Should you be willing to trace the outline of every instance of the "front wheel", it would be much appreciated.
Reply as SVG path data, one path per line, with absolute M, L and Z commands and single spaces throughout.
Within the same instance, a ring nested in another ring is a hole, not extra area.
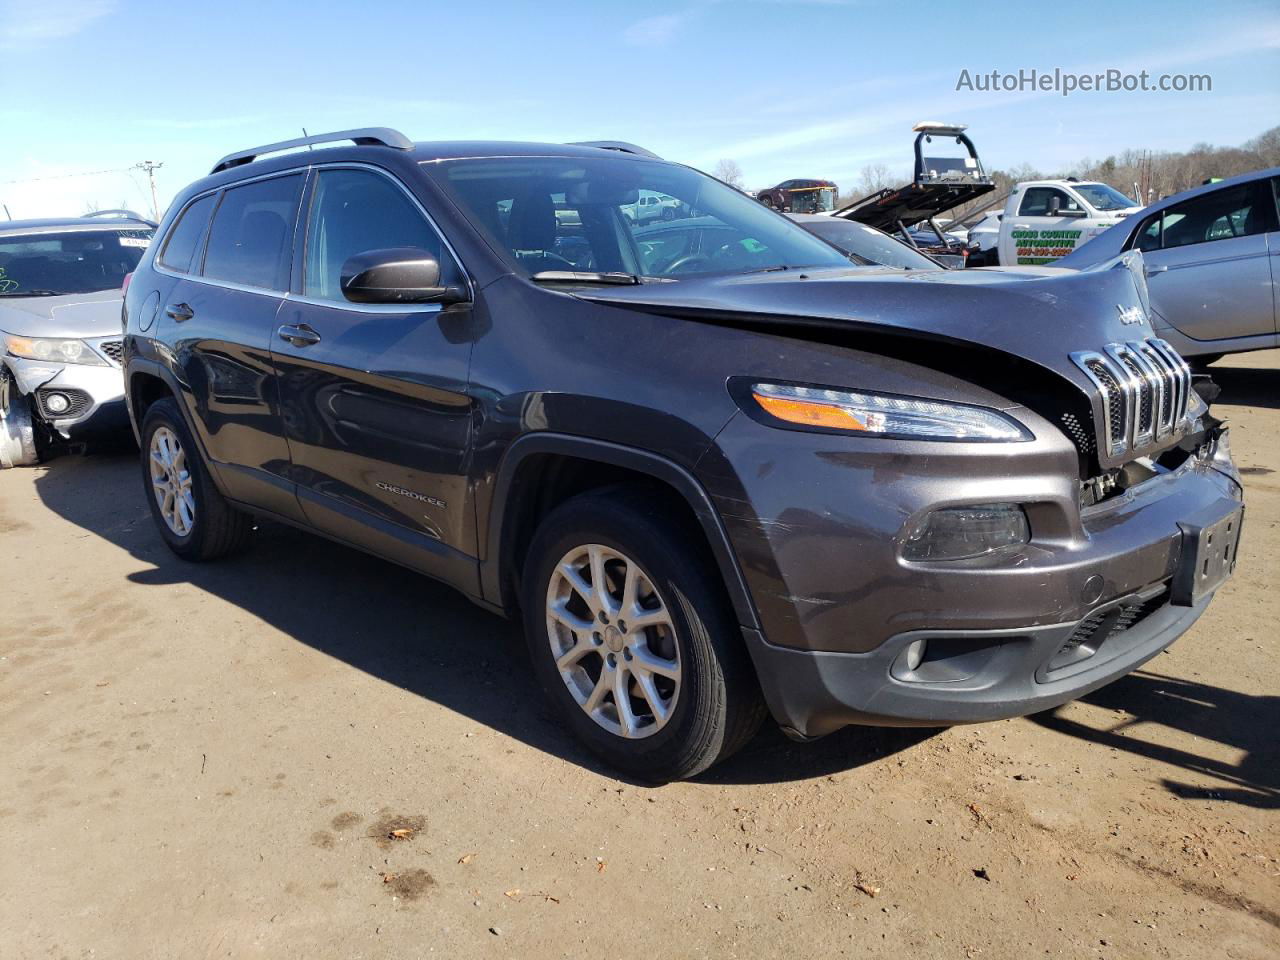
M 714 563 L 705 549 L 692 547 L 677 522 L 653 505 L 653 501 L 624 486 L 578 496 L 555 509 L 540 526 L 527 558 L 522 594 L 526 637 L 536 675 L 568 726 L 588 747 L 610 765 L 646 780 L 659 782 L 693 776 L 735 751 L 754 734 L 764 715 L 763 702 Z
M 32 466 L 40 463 L 40 453 L 29 400 L 18 391 L 6 367 L 0 363 L 0 469 L 22 466 Z
M 156 401 L 147 410 L 141 426 L 141 472 L 146 496 L 159 532 L 171 550 L 182 559 L 193 561 L 209 561 L 237 552 L 247 544 L 253 527 L 250 517 L 231 506 L 216 488 L 175 401 L 167 398 Z

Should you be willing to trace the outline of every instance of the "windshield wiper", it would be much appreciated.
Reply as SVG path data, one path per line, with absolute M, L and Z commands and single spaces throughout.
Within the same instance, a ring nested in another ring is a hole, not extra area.
M 23 290 L 0 291 L 0 296 L 58 296 L 63 295 L 61 292 L 53 290 L 36 288 Z
M 618 285 L 635 285 L 641 282 L 639 277 L 633 274 L 622 272 L 569 271 L 550 270 L 536 273 L 532 275 L 531 279 L 536 282 L 592 283 Z

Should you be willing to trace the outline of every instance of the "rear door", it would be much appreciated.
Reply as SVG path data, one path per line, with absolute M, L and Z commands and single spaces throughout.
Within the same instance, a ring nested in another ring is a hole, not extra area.
M 1272 336 L 1276 333 L 1275 300 L 1269 244 L 1276 244 L 1276 210 L 1272 189 L 1267 179 L 1218 189 L 1164 209 L 1159 222 L 1145 221 L 1138 233 L 1137 244 L 1144 252 L 1153 309 L 1165 322 L 1192 339 L 1203 341 Z
M 372 250 L 410 247 L 423 249 L 439 260 L 446 283 L 467 284 L 460 267 L 416 198 L 393 176 L 371 167 L 334 165 L 314 170 L 299 252 L 300 280 L 279 314 L 271 343 L 298 495 L 308 520 L 317 527 L 455 583 L 474 580 L 474 524 L 470 522 L 465 462 L 473 409 L 466 389 L 471 345 L 469 303 L 443 309 L 431 304 L 383 305 L 349 303 L 339 286 L 343 263 L 351 256 Z
M 159 259 L 158 270 L 174 276 L 174 283 L 162 293 L 158 337 L 168 345 L 176 372 L 185 386 L 190 419 L 229 496 L 293 518 L 300 515 L 292 484 L 270 353 L 277 313 L 289 288 L 293 240 L 304 176 L 299 172 L 250 181 L 221 191 L 214 200 L 196 199 L 176 227 Z M 188 257 L 172 244 L 183 238 L 182 250 L 191 237 L 179 237 L 189 215 L 198 226 L 203 203 L 216 203 L 205 246 Z

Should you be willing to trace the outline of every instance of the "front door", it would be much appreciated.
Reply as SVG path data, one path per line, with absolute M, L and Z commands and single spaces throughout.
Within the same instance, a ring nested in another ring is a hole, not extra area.
M 476 545 L 465 473 L 473 408 L 466 387 L 471 346 L 469 305 L 365 305 L 346 301 L 339 282 L 346 259 L 374 249 L 421 248 L 439 260 L 446 282 L 465 283 L 459 266 L 418 202 L 391 176 L 367 167 L 319 167 L 314 173 L 305 226 L 301 281 L 279 311 L 272 347 L 295 482 L 304 513 L 317 527 L 455 583 L 474 579 Z
M 1267 234 L 1276 230 L 1276 212 L 1269 181 L 1261 180 L 1213 191 L 1165 209 L 1161 217 L 1141 225 L 1137 244 L 1143 249 L 1153 309 L 1162 320 L 1186 336 L 1201 341 L 1273 336 L 1276 332 L 1274 293 Z

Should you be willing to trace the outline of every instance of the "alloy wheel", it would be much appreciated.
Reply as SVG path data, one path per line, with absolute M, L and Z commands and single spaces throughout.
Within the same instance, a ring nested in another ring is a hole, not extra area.
M 191 532 L 196 514 L 191 474 L 187 466 L 186 453 L 176 434 L 169 427 L 160 426 L 152 435 L 149 452 L 150 476 L 154 495 L 164 522 L 176 536 L 185 537 Z
M 566 552 L 552 573 L 546 595 L 546 628 L 557 671 L 576 702 L 600 727 L 622 738 L 637 739 L 655 734 L 669 722 L 679 698 L 682 670 L 675 626 L 665 599 L 638 563 L 616 550 L 599 544 L 585 544 Z

